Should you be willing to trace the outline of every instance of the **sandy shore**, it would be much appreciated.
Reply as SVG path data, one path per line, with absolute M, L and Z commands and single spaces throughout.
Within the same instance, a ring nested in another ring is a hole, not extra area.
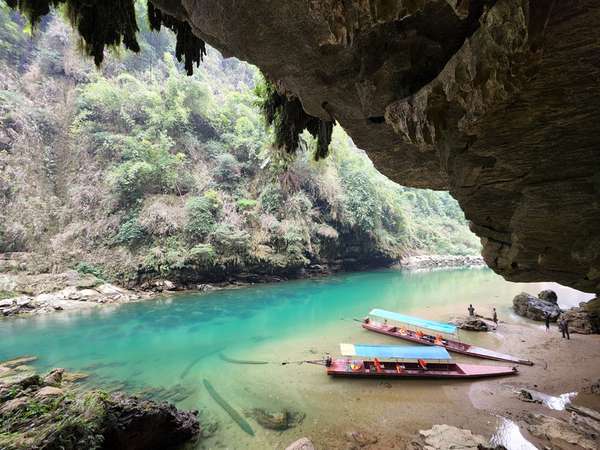
M 567 419 L 570 412 L 552 410 L 542 404 L 525 402 L 519 399 L 517 393 L 522 388 L 533 389 L 555 396 L 576 391 L 572 404 L 587 407 L 600 411 L 600 395 L 590 393 L 589 386 L 600 379 L 600 335 L 584 335 L 572 334 L 570 340 L 562 339 L 555 325 L 548 333 L 535 321 L 529 324 L 500 324 L 498 332 L 502 337 L 498 351 L 520 356 L 534 361 L 534 367 L 519 366 L 519 375 L 514 377 L 491 379 L 485 381 L 444 383 L 443 395 L 434 387 L 435 398 L 428 392 L 427 383 L 410 382 L 414 392 L 405 393 L 396 406 L 379 401 L 371 403 L 367 394 L 363 406 L 370 410 L 381 407 L 381 426 L 356 427 L 361 431 L 378 437 L 378 442 L 367 447 L 373 449 L 412 448 L 410 444 L 418 430 L 428 429 L 437 424 L 446 424 L 471 430 L 489 439 L 497 433 L 503 417 L 518 424 L 523 437 L 538 448 L 554 448 L 549 441 L 537 438 L 529 434 L 523 421 L 529 413 L 539 413 L 554 417 Z M 331 433 L 330 439 L 316 439 L 317 448 L 349 448 L 347 442 L 340 438 L 343 434 L 342 429 Z M 405 382 L 378 383 L 381 390 L 393 391 L 402 387 L 398 385 Z M 456 359 L 485 365 L 488 361 L 456 357 Z M 522 444 L 513 440 L 513 446 L 506 446 L 509 450 L 525 448 Z M 560 448 L 581 448 L 568 446 Z

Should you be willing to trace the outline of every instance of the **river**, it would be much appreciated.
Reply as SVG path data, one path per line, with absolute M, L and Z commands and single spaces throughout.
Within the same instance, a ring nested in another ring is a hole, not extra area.
M 146 391 L 161 397 L 170 389 L 172 400 L 181 408 L 200 409 L 203 417 L 218 421 L 219 427 L 215 435 L 201 443 L 199 448 L 281 448 L 301 436 L 310 436 L 322 448 L 337 439 L 343 431 L 358 428 L 378 431 L 399 420 L 416 427 L 427 423 L 421 411 L 408 418 L 405 413 L 411 404 L 427 405 L 455 401 L 447 383 L 437 381 L 420 381 L 383 383 L 371 380 L 336 380 L 327 378 L 322 367 L 309 364 L 281 364 L 281 362 L 321 358 L 327 352 L 337 355 L 339 342 L 399 343 L 391 339 L 365 331 L 351 319 L 365 316 L 371 308 L 377 307 L 444 321 L 465 312 L 471 302 L 479 313 L 489 316 L 494 305 L 501 319 L 508 322 L 525 321 L 511 313 L 511 298 L 523 290 L 536 293 L 550 284 L 519 284 L 507 282 L 487 269 L 461 269 L 425 272 L 406 272 L 390 269 L 370 272 L 340 274 L 326 278 L 286 282 L 199 294 L 184 294 L 114 307 L 95 308 L 90 311 L 0 320 L 0 360 L 28 354 L 39 356 L 36 366 L 44 370 L 55 367 L 93 373 L 87 384 L 131 392 Z M 240 414 L 252 408 L 286 409 L 307 415 L 301 424 L 284 432 L 268 431 L 249 418 L 256 435 L 252 437 L 240 429 L 208 394 L 202 382 L 205 378 Z M 551 285 L 558 291 L 561 307 L 573 306 L 590 297 L 572 290 Z M 471 334 L 467 336 L 470 342 L 493 348 L 499 347 L 501 334 Z M 232 359 L 266 361 L 270 364 L 244 365 L 225 361 L 222 356 Z

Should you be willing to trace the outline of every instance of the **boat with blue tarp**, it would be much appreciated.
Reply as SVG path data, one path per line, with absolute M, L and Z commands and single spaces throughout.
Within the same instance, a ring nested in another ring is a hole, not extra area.
M 401 346 L 358 344 L 351 344 L 341 343 L 340 348 L 342 357 L 328 360 L 327 367 L 327 374 L 332 376 L 390 378 L 476 378 L 513 375 L 519 373 L 515 367 L 465 364 L 453 362 L 447 350 L 443 347 Z
M 451 324 L 419 318 L 381 309 L 376 308 L 371 310 L 369 314 L 361 323 L 363 328 L 382 334 L 425 345 L 442 347 L 449 351 L 479 358 L 529 365 L 533 365 L 532 361 L 516 357 L 459 341 L 458 328 Z

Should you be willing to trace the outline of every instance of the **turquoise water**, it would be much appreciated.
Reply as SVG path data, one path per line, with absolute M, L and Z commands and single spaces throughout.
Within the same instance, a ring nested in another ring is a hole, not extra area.
M 340 342 L 387 343 L 386 338 L 364 331 L 352 318 L 364 316 L 374 306 L 442 321 L 463 313 L 472 302 L 480 313 L 489 314 L 493 305 L 497 307 L 501 320 L 519 320 L 510 313 L 511 298 L 524 286 L 504 281 L 486 268 L 428 272 L 404 272 L 389 270 L 337 275 L 324 279 L 296 281 L 202 294 L 188 294 L 113 307 L 94 308 L 90 311 L 0 321 L 0 360 L 29 354 L 38 356 L 37 367 L 41 369 L 60 367 L 92 374 L 88 384 L 131 392 L 145 391 L 158 398 L 167 399 L 185 408 L 202 409 L 203 418 L 219 421 L 217 434 L 203 443 L 204 447 L 255 448 L 275 448 L 303 435 L 321 433 L 325 427 L 333 434 L 332 427 L 356 420 L 376 420 L 367 414 L 348 413 L 343 417 L 331 417 L 337 409 L 335 399 L 367 387 L 350 381 L 334 382 L 326 377 L 321 367 L 307 364 L 280 365 L 281 361 L 296 361 L 321 358 L 326 352 L 336 353 Z M 249 419 L 257 435 L 252 438 L 240 430 L 207 394 L 203 386 L 203 379 L 208 379 L 219 393 L 241 412 L 256 407 L 272 409 L 285 408 L 306 413 L 306 418 L 301 425 L 283 433 L 265 430 Z M 231 358 L 267 361 L 272 364 L 242 365 L 224 361 L 221 355 Z M 574 290 L 560 295 L 563 305 L 576 304 L 581 298 Z M 493 347 L 498 343 L 494 336 L 472 336 L 471 341 Z M 534 285 L 528 291 L 536 292 L 542 285 Z

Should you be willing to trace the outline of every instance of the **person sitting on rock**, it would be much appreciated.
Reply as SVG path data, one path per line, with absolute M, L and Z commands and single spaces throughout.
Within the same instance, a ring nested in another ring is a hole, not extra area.
M 470 304 L 468 308 L 469 316 L 473 317 L 475 314 L 475 310 L 472 304 Z

